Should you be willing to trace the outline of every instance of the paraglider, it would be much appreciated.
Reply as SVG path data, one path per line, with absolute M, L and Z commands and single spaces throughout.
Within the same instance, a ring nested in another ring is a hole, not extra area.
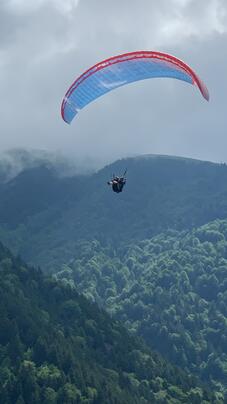
M 63 119 L 66 123 L 70 124 L 79 111 L 87 105 L 101 96 L 121 86 L 141 80 L 155 78 L 172 78 L 180 80 L 196 86 L 204 98 L 209 101 L 209 92 L 205 85 L 195 72 L 186 63 L 175 57 L 165 53 L 153 51 L 136 51 L 115 56 L 100 62 L 96 64 L 87 70 L 78 77 L 69 88 L 64 97 L 61 107 L 61 114 Z M 126 183 L 125 173 L 122 177 L 114 176 L 108 183 L 114 192 L 121 193 Z
M 127 171 L 126 169 L 123 175 L 124 176 L 115 176 L 114 174 L 112 180 L 108 181 L 107 184 L 112 186 L 112 188 L 113 192 L 120 193 L 123 191 L 123 187 L 125 186 L 126 182 L 126 178 L 125 176 Z
M 61 109 L 61 114 L 64 121 L 69 124 L 82 108 L 104 94 L 117 88 L 136 81 L 153 78 L 162 77 L 173 78 L 187 82 L 198 87 L 203 97 L 208 101 L 209 99 L 209 94 L 205 85 L 194 71 L 186 63 L 175 57 L 165 53 L 150 51 L 137 51 L 123 54 L 109 58 L 96 64 L 83 73 L 75 80 L 66 93 L 62 102 Z

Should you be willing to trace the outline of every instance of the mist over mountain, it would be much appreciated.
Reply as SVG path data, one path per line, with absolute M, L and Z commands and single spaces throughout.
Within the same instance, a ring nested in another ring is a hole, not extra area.
M 91 175 L 80 175 L 59 178 L 48 166 L 40 166 L 22 171 L 18 176 L 0 186 L 0 238 L 15 252 L 20 254 L 30 262 L 43 265 L 50 268 L 68 261 L 73 257 L 75 241 L 82 239 L 96 239 L 105 244 L 117 245 L 121 242 L 146 239 L 169 228 L 180 230 L 185 229 L 190 229 L 217 218 L 224 218 L 227 214 L 227 166 L 223 164 L 218 164 L 182 158 L 163 156 L 145 156 L 120 160 Z M 126 186 L 123 193 L 116 195 L 106 183 L 113 173 L 121 173 L 128 169 Z
M 6 182 L 17 176 L 22 172 L 31 169 L 37 168 L 42 166 L 47 168 L 59 177 L 68 177 L 80 174 L 89 174 L 97 169 L 98 165 L 95 161 L 89 160 L 82 160 L 66 157 L 60 153 L 55 153 L 42 150 L 33 149 L 28 150 L 21 148 L 14 149 L 10 149 L 5 151 L 0 154 L 0 182 Z

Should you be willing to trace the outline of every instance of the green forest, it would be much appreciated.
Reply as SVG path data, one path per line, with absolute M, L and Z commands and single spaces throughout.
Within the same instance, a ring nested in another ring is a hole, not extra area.
M 124 322 L 129 330 L 143 337 L 149 346 L 160 352 L 172 362 L 197 375 L 208 382 L 215 389 L 226 392 L 227 366 L 227 220 L 213 222 L 190 232 L 179 232 L 170 230 L 149 240 L 143 240 L 137 244 L 127 245 L 114 252 L 110 249 L 102 247 L 99 242 L 81 243 L 78 247 L 79 254 L 70 265 L 64 265 L 62 269 L 56 276 L 60 279 L 65 279 L 74 284 L 78 291 L 83 292 L 90 300 L 95 301 L 107 309 L 109 313 Z
M 6 404 L 57 403 L 111 403 L 197 403 L 225 403 L 227 399 L 227 179 L 227 165 L 189 159 L 160 156 L 146 156 L 139 158 L 123 159 L 93 174 L 61 177 L 48 164 L 24 170 L 13 178 L 0 180 L 0 258 L 0 313 L 1 317 L 0 340 L 0 402 Z M 122 172 L 128 167 L 127 185 L 122 195 L 114 195 L 105 183 L 113 173 Z
M 160 355 L 151 352 L 142 341 L 131 336 L 119 322 L 111 320 L 105 312 L 76 292 L 74 288 L 63 282 L 55 281 L 50 277 L 45 277 L 40 271 L 25 265 L 21 259 L 13 257 L 7 249 L 0 245 L 0 314 L 1 321 L 0 340 L 0 402 L 5 404 L 72 403 L 117 403 L 181 403 L 221 403 L 220 398 L 194 378 L 163 360 Z

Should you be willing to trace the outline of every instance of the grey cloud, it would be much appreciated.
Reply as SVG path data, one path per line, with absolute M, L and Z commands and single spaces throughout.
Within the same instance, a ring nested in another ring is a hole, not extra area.
M 25 10 L 19 0 L 17 9 L 8 6 L 9 0 L 0 3 L 0 55 L 2 59 L 0 63 L 1 119 L 1 150 L 11 147 L 20 147 L 57 150 L 84 160 L 97 161 L 101 164 L 123 156 L 144 153 L 178 154 L 205 159 L 226 161 L 225 151 L 226 143 L 224 134 L 226 129 L 225 112 L 225 103 L 226 85 L 223 79 L 227 66 L 226 34 L 220 27 L 225 26 L 227 5 L 222 0 L 181 1 L 177 0 L 143 1 L 82 0 L 69 11 L 61 9 L 61 2 L 48 0 L 36 3 L 36 7 Z M 70 127 L 64 124 L 60 116 L 60 106 L 63 95 L 77 75 L 94 63 L 112 55 L 139 49 L 158 49 L 174 54 L 192 65 L 208 85 L 211 95 L 211 102 L 207 104 L 196 89 L 178 81 L 152 80 L 124 87 L 105 96 L 90 105 L 80 113 Z

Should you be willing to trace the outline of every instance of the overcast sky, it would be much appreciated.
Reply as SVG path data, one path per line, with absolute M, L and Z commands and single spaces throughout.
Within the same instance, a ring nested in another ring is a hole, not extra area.
M 0 150 L 19 147 L 43 149 L 72 156 L 89 164 L 96 162 L 101 165 L 122 157 L 139 154 L 152 153 L 186 156 L 206 160 L 227 162 L 227 112 L 226 108 L 227 78 L 227 0 L 222 0 L 0 0 Z M 170 53 L 182 59 L 191 66 L 207 85 L 210 93 L 210 103 L 204 100 L 197 88 L 176 80 L 166 79 L 145 80 L 118 89 L 93 102 L 80 112 L 70 126 L 64 123 L 60 114 L 61 101 L 70 84 L 86 69 L 105 58 L 122 53 L 137 50 L 156 50 Z

